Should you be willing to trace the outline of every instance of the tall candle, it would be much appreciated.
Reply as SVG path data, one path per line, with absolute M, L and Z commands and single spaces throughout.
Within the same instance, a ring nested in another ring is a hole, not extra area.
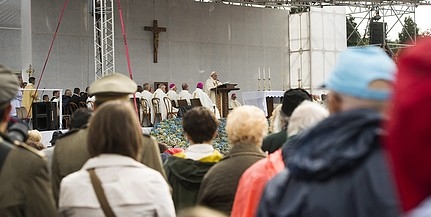
M 268 67 L 268 78 L 269 80 L 271 76 L 270 71 L 270 67 Z
M 260 68 L 259 66 L 258 68 L 258 79 L 260 80 L 261 79 Z
M 262 67 L 263 73 L 263 78 L 265 81 L 265 67 Z

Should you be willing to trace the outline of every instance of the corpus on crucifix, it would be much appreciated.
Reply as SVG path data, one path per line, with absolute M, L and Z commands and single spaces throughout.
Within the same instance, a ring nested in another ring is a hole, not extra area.
M 158 23 L 157 20 L 153 20 L 153 26 L 145 26 L 144 29 L 145 31 L 149 31 L 153 32 L 153 62 L 156 63 L 157 63 L 158 46 L 159 42 L 159 36 L 160 32 L 166 32 L 166 28 L 164 27 L 158 27 Z

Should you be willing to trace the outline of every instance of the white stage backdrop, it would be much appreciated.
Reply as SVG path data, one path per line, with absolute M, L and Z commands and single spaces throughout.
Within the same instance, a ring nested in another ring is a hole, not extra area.
M 335 61 L 335 54 L 345 48 L 345 17 L 343 8 L 312 8 L 310 13 L 289 16 L 289 11 L 266 8 L 255 8 L 212 3 L 205 3 L 188 0 L 122 0 L 122 6 L 130 53 L 134 79 L 139 84 L 146 82 L 151 84 L 156 81 L 176 82 L 178 87 L 183 82 L 188 83 L 192 92 L 197 82 L 206 80 L 213 69 L 219 71 L 219 77 L 222 82 L 230 81 L 238 84 L 242 92 L 257 91 L 257 67 L 271 67 L 272 90 L 281 90 L 297 86 L 298 67 L 302 70 L 303 83 L 305 87 L 315 87 L 320 85 Z M 75 0 L 69 2 L 64 14 L 62 23 L 42 80 L 40 88 L 70 88 L 79 87 L 83 89 L 94 81 L 93 19 L 88 12 L 89 8 L 87 0 Z M 21 47 L 21 32 L 19 22 L 12 16 L 0 16 L 0 62 L 18 71 L 21 70 L 21 50 L 32 52 L 32 64 L 36 71 L 35 76 L 39 78 L 64 1 L 52 0 L 31 1 L 32 48 Z M 116 71 L 127 75 L 127 69 L 117 5 L 115 4 Z M 153 63 L 152 45 L 153 37 L 152 33 L 144 30 L 144 26 L 151 26 L 153 20 L 158 20 L 159 26 L 167 28 L 167 32 L 161 33 L 158 56 L 159 63 Z M 20 13 L 20 4 L 13 4 L 19 0 L 4 0 L 1 4 L 13 8 L 9 13 Z M 289 43 L 289 25 L 291 42 Z
M 336 57 L 338 53 L 346 49 L 346 20 L 345 9 L 342 7 L 325 7 L 323 8 L 311 8 L 310 12 L 295 14 L 290 16 L 290 47 L 291 51 L 290 62 L 290 84 L 292 88 L 298 87 L 298 80 L 300 79 L 303 87 L 315 93 L 319 92 L 318 87 L 322 85 L 336 62 Z

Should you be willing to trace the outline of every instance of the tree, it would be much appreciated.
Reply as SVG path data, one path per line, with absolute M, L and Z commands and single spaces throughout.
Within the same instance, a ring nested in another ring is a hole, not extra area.
M 416 37 L 418 34 L 419 30 L 417 27 L 417 25 L 410 16 L 404 19 L 404 25 L 402 30 L 398 35 L 398 42 L 402 44 L 407 43 L 411 41 L 416 39 Z
M 431 37 L 431 28 L 429 29 L 428 29 L 420 33 L 419 33 L 418 37 L 422 38 L 425 37 Z
M 363 45 L 362 41 L 361 40 L 361 36 L 357 29 L 357 24 L 354 20 L 355 18 L 350 15 L 347 17 L 346 18 L 346 30 L 347 46 L 354 46 Z

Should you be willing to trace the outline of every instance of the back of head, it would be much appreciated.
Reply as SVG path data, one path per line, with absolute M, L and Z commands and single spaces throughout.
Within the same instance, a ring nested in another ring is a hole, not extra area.
M 91 157 L 94 157 L 104 153 L 118 154 L 131 157 L 137 160 L 140 160 L 140 151 L 143 137 L 141 128 L 136 114 L 131 104 L 129 103 L 125 103 L 121 99 L 107 102 L 100 106 L 95 114 L 90 120 L 88 131 L 87 144 L 88 142 L 88 149 Z
M 417 44 L 401 52 L 398 59 L 398 75 L 395 87 L 389 122 L 387 123 L 388 135 L 386 139 L 386 144 L 392 158 L 395 177 L 398 184 L 398 188 L 403 210 L 409 210 L 420 204 L 423 200 L 431 195 L 431 174 L 426 166 L 431 164 L 430 134 L 431 132 L 431 99 L 431 38 L 429 38 L 418 40 Z
M 227 118 L 226 127 L 226 131 L 228 135 L 228 139 L 231 145 L 244 144 L 261 145 L 263 138 L 268 132 L 268 122 L 262 110 L 254 106 L 244 105 L 246 106 L 241 106 L 234 109 L 230 112 Z
M 301 102 L 305 100 L 309 100 L 311 101 L 312 99 L 309 93 L 305 90 L 300 88 L 295 88 L 297 89 L 290 89 L 285 92 L 283 97 L 282 108 L 281 108 L 283 113 L 288 117 L 290 117 L 290 116 L 295 109 Z
M 50 142 L 52 146 L 55 146 L 55 144 L 57 140 L 58 139 L 62 136 L 60 135 L 63 135 L 62 131 L 54 131 L 51 138 Z
M 29 83 L 35 84 L 36 78 L 34 77 L 29 77 Z
M 28 131 L 28 136 L 27 140 L 29 140 L 35 142 L 41 142 L 42 138 L 42 134 L 37 130 L 32 130 Z
M 202 206 L 197 206 L 199 207 L 195 207 L 187 208 L 182 210 L 178 213 L 178 217 L 228 217 L 222 213 L 215 210 L 210 209 Z
M 182 90 L 188 90 L 188 84 L 184 83 L 182 85 Z
M 285 125 L 286 125 L 287 119 L 285 114 L 281 111 L 282 105 L 283 104 L 278 104 L 274 109 L 270 118 L 269 117 L 270 123 L 270 127 L 269 131 L 272 133 L 280 132 Z
M 74 94 L 78 94 L 79 96 L 80 92 L 80 88 L 76 87 L 75 87 L 73 91 Z
M 144 83 L 143 85 L 143 89 L 149 91 L 150 91 L 151 87 L 149 83 Z
M 202 106 L 198 106 L 200 107 L 195 107 L 187 112 L 184 116 L 182 122 L 183 130 L 185 134 L 191 138 L 191 142 L 199 144 L 200 143 L 207 142 L 211 141 L 214 137 L 217 130 L 218 124 L 219 124 L 213 113 L 208 109 Z
M 324 108 L 320 105 L 314 102 L 308 101 L 303 101 L 293 112 L 289 120 L 289 126 L 288 124 L 287 135 L 292 136 L 298 134 L 305 130 L 305 129 L 310 128 L 322 120 L 329 116 L 329 112 Z
M 200 89 L 203 89 L 204 85 L 202 82 L 198 82 L 196 87 Z
M 99 105 L 107 101 L 112 100 L 129 100 L 129 94 L 135 93 L 137 85 L 135 82 L 128 77 L 124 75 L 119 73 L 114 73 L 116 74 L 111 74 L 101 78 L 95 81 L 89 88 L 88 94 L 92 96 L 94 95 L 96 99 L 95 104 Z
M 396 68 L 395 64 L 381 48 L 375 47 L 366 47 L 362 48 L 350 48 L 339 54 L 337 63 L 332 73 L 329 77 L 325 84 L 328 89 L 331 90 L 328 97 L 328 106 L 330 111 L 334 110 L 330 107 L 333 105 L 331 99 L 335 98 L 330 95 L 335 93 L 345 97 L 349 101 L 342 104 L 341 109 L 345 110 L 362 107 L 368 108 L 367 107 L 380 110 L 385 105 L 377 102 L 385 102 L 390 98 L 392 90 L 392 85 L 394 81 Z M 342 102 L 343 98 L 339 101 Z
M 72 114 L 69 126 L 70 129 L 78 129 L 82 127 L 87 124 L 89 119 L 91 116 L 92 112 L 90 109 L 86 108 L 79 108 Z

